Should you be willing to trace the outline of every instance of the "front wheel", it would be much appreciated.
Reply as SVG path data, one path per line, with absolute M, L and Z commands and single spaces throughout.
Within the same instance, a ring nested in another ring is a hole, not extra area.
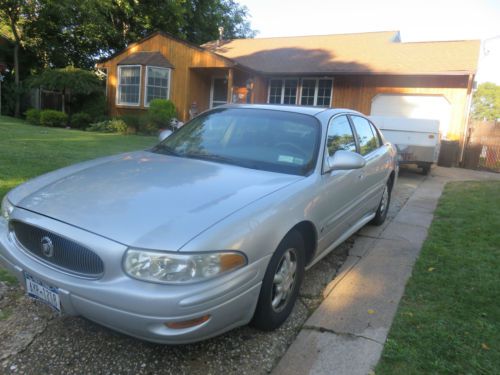
M 385 185 L 381 200 L 377 209 L 376 214 L 372 222 L 375 225 L 381 225 L 385 222 L 389 208 L 391 196 L 391 191 L 390 182 L 389 182 Z
M 276 329 L 283 324 L 290 314 L 296 301 L 301 283 L 304 275 L 305 263 L 305 250 L 303 237 L 298 231 L 294 230 L 287 234 L 278 247 L 271 259 L 268 266 L 263 280 L 258 302 L 254 316 L 251 324 L 256 328 L 267 331 Z

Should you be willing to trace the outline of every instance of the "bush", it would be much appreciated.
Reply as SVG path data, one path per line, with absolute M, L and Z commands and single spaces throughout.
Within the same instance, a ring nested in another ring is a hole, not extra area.
M 64 113 L 60 111 L 52 110 L 49 109 L 41 111 L 40 116 L 40 123 L 42 126 L 53 127 L 62 127 L 66 126 L 68 120 L 68 116 Z
M 126 123 L 129 128 L 133 130 L 133 132 L 135 132 L 139 133 L 142 127 L 147 123 L 147 119 L 145 115 L 125 114 L 120 117 L 120 119 Z
M 89 126 L 92 121 L 91 117 L 88 113 L 84 112 L 78 112 L 80 113 L 73 114 L 70 121 L 73 128 L 84 129 L 85 129 Z
M 158 129 L 165 128 L 170 128 L 171 122 L 176 116 L 176 110 L 174 105 L 172 101 L 163 99 L 155 99 L 150 102 L 149 107 L 148 113 L 149 123 Z
M 127 124 L 123 120 L 119 119 L 111 119 L 113 120 L 103 121 L 91 124 L 87 129 L 89 131 L 109 133 L 114 133 L 127 134 L 128 128 Z
M 87 96 L 79 95 L 72 105 L 72 109 L 76 112 L 84 112 L 90 115 L 93 122 L 98 122 L 101 117 L 105 115 L 106 111 L 106 96 L 102 93 L 94 93 Z
M 37 109 L 33 108 L 29 109 L 28 109 L 25 114 L 27 122 L 34 125 L 40 125 L 40 117 L 41 111 Z

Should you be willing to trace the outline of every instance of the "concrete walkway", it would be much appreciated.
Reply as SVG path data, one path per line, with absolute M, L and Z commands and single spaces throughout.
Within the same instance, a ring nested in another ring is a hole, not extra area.
M 435 167 L 430 176 L 424 179 L 393 220 L 380 227 L 367 226 L 358 233 L 348 257 L 337 277 L 328 285 L 324 292 L 324 301 L 305 323 L 296 339 L 273 371 L 274 375 L 314 374 L 343 375 L 364 375 L 370 373 L 379 360 L 391 325 L 406 284 L 424 241 L 433 218 L 433 214 L 446 182 L 456 180 L 500 180 L 500 174 L 452 168 Z

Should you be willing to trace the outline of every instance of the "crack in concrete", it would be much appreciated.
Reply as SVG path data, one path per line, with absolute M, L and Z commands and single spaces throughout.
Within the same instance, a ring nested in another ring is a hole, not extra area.
M 371 341 L 383 346 L 384 344 L 372 338 L 365 336 L 351 333 L 347 332 L 337 332 L 331 329 L 323 328 L 325 327 L 320 327 L 304 325 L 302 328 L 303 329 L 320 332 L 321 333 L 328 333 L 340 336 L 345 336 L 353 338 L 361 338 L 366 340 Z

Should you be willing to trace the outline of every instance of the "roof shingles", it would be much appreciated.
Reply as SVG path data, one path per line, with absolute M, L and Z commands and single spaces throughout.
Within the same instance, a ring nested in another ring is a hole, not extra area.
M 270 74 L 309 74 L 344 73 L 365 74 L 374 73 L 397 74 L 462 74 L 475 73 L 479 54 L 480 41 L 459 41 L 402 43 L 398 41 L 396 31 L 367 33 L 254 39 L 239 39 L 228 41 L 206 43 L 203 47 L 257 71 Z

